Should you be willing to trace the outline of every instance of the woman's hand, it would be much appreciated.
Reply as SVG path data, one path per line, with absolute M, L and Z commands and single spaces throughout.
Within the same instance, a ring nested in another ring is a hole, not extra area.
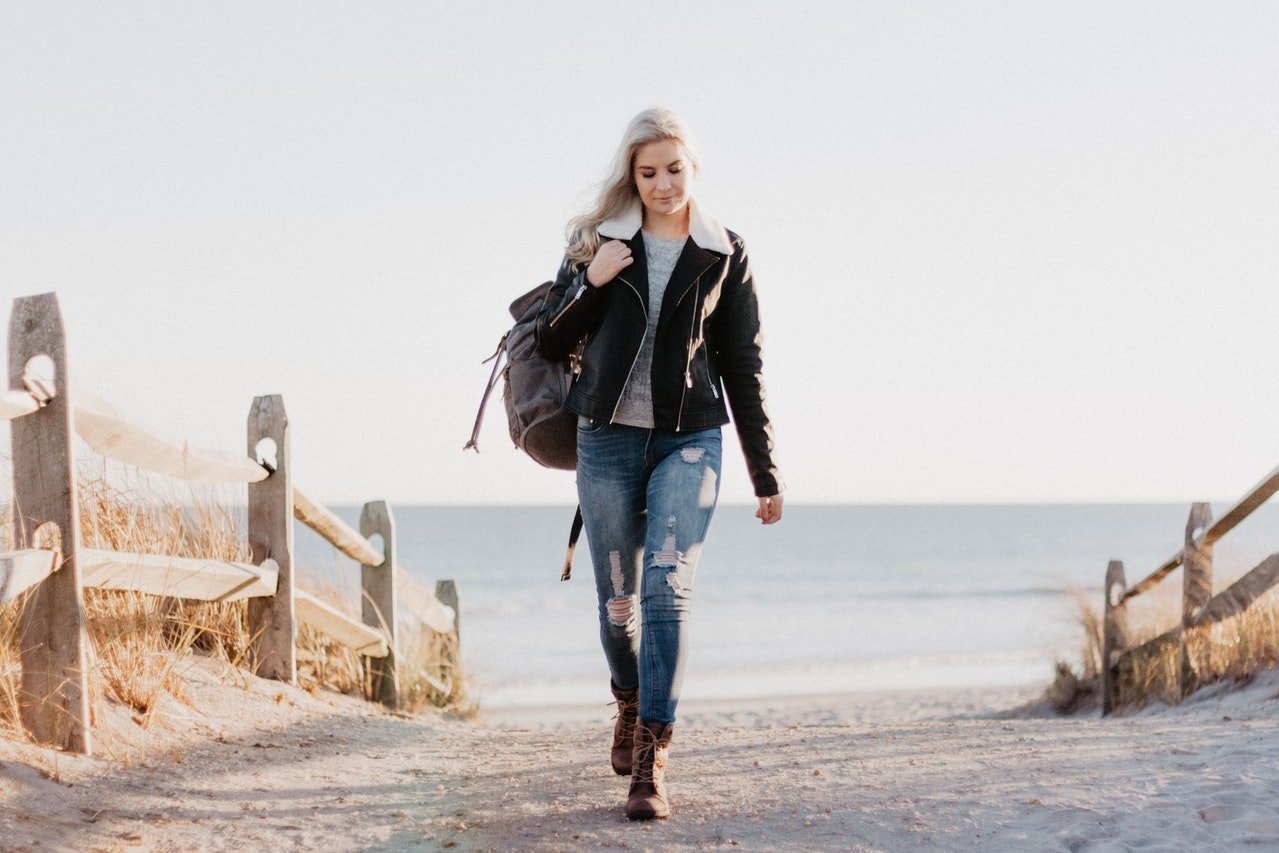
M 586 279 L 594 287 L 599 288 L 613 279 L 620 271 L 633 263 L 632 253 L 628 245 L 620 240 L 610 240 L 600 246 L 586 271 Z
M 782 495 L 778 494 L 770 497 L 758 497 L 759 507 L 755 513 L 755 517 L 760 519 L 762 523 L 766 525 L 775 523 L 782 518 L 782 509 L 783 499 Z

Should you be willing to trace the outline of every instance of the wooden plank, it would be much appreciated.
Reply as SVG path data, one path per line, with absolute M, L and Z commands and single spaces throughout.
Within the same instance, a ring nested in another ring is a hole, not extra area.
M 293 491 L 291 481 L 289 425 L 281 396 L 274 395 L 255 398 L 247 424 L 247 454 L 257 460 L 260 444 L 273 443 L 274 466 L 269 478 L 248 486 L 248 538 L 253 561 L 260 563 L 272 558 L 279 567 L 275 596 L 249 599 L 248 610 L 250 631 L 254 639 L 254 670 L 259 676 L 292 683 L 296 682 L 295 619 L 294 588 L 292 578 L 294 546 Z
M 190 482 L 213 484 L 222 483 L 259 482 L 270 473 L 253 459 L 230 452 L 196 448 L 169 439 L 131 420 L 103 399 L 76 388 L 76 431 L 96 453 L 111 459 Z
M 1195 538 L 1196 546 L 1210 546 L 1231 530 L 1274 494 L 1279 493 L 1279 466 L 1269 473 L 1241 499 Z M 1131 598 L 1151 589 L 1173 571 L 1182 565 L 1183 554 L 1179 552 L 1154 571 L 1151 575 L 1126 591 L 1125 598 Z
M 233 601 L 248 598 L 274 595 L 277 589 L 279 567 L 269 558 L 260 566 L 233 562 L 158 555 L 116 552 L 94 549 L 81 549 L 81 568 L 84 585 L 105 589 L 132 590 L 148 594 L 207 601 Z
M 372 658 L 385 658 L 389 652 L 386 636 L 378 630 L 365 625 L 301 590 L 295 590 L 296 611 L 298 620 L 325 634 L 334 640 L 350 647 L 362 655 Z
M 454 629 L 456 616 L 455 609 L 445 604 L 435 595 L 424 589 L 401 567 L 397 566 L 397 587 L 401 605 L 426 626 L 438 633 L 449 633 Z
M 372 698 L 390 707 L 396 707 L 399 700 L 400 674 L 396 651 L 400 640 L 398 609 L 398 578 L 395 570 L 396 540 L 394 518 L 388 505 L 383 500 L 365 503 L 360 516 L 360 535 L 366 539 L 374 535 L 381 536 L 383 550 L 377 565 L 364 564 L 361 568 L 362 616 L 364 624 L 380 628 L 388 638 L 391 651 L 384 659 L 369 662 L 372 685 Z
M 30 393 L 23 391 L 15 391 L 5 390 L 0 393 L 0 420 L 12 420 L 35 412 L 40 408 L 40 404 Z
M 1279 467 L 1276 467 L 1208 529 L 1203 542 L 1209 546 L 1222 537 L 1279 490 Z
M 1146 578 L 1127 590 L 1124 594 L 1125 601 L 1152 588 L 1162 581 L 1165 577 L 1182 565 L 1183 557 L 1183 551 L 1177 553 Z
M 68 393 L 56 394 L 36 412 L 10 422 L 15 549 L 35 548 L 38 528 L 46 528 L 63 556 L 59 568 L 29 590 L 18 619 L 18 646 L 22 672 L 18 707 L 23 725 L 37 742 L 84 754 L 92 753 L 88 684 L 88 658 L 78 559 L 79 521 L 72 442 L 73 410 Z M 53 388 L 69 389 L 66 333 L 55 293 L 14 299 L 8 332 L 8 388 L 28 387 L 28 365 L 41 356 L 51 361 Z
M 364 565 L 380 566 L 384 558 L 367 540 L 326 507 L 313 501 L 295 487 L 293 491 L 294 517 L 313 530 L 345 555 Z
M 1158 636 L 1124 652 L 1120 656 L 1120 663 L 1125 659 L 1132 659 L 1137 657 L 1169 654 L 1178 650 L 1182 631 L 1181 625 L 1177 625 Z
M 1116 692 L 1121 695 L 1126 688 L 1137 687 L 1137 680 L 1148 667 L 1141 665 L 1153 659 L 1178 652 L 1182 630 L 1181 626 L 1177 625 L 1160 635 L 1140 645 L 1123 652 L 1119 657 L 1115 665 Z M 1145 685 L 1139 692 L 1145 692 L 1149 685 Z
M 58 565 L 59 555 L 57 551 L 38 549 L 25 550 L 0 554 L 0 604 L 6 603 L 14 599 L 29 588 L 52 574 Z
M 1220 621 L 1243 612 L 1258 598 L 1279 583 L 1279 554 L 1272 554 L 1252 570 L 1237 580 L 1229 587 L 1209 600 L 1189 621 L 1192 627 L 1203 627 Z

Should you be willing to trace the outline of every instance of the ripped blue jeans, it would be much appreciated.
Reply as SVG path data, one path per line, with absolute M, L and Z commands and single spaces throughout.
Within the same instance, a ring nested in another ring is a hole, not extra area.
M 680 433 L 579 419 L 577 438 L 577 487 L 596 580 L 602 643 L 614 685 L 623 690 L 639 688 L 639 717 L 646 722 L 673 723 L 688 654 L 688 621 L 695 568 L 717 500 L 721 466 L 721 434 L 719 429 Z

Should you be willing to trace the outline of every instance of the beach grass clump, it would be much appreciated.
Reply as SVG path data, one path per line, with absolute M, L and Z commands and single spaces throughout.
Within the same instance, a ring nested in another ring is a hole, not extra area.
M 298 626 L 295 642 L 297 661 L 298 684 L 311 691 L 323 687 L 348 695 L 369 695 L 365 689 L 364 667 L 360 655 L 352 648 L 336 641 L 310 625 L 301 622 Z M 351 595 L 345 595 L 334 586 L 307 584 L 307 591 L 321 601 L 352 618 L 359 618 Z
M 93 652 L 89 676 L 90 695 L 95 704 L 105 694 L 138 714 L 137 722 L 146 723 L 164 695 L 186 703 L 185 682 L 178 671 L 178 665 L 192 645 L 194 629 L 181 623 L 180 608 L 173 606 L 173 600 L 125 590 L 87 590 L 85 594 L 85 621 Z
M 1279 588 L 1259 597 L 1247 610 L 1211 625 L 1180 633 L 1180 589 L 1170 584 L 1161 596 L 1153 596 L 1144 608 L 1130 608 L 1128 624 L 1130 651 L 1119 658 L 1117 674 L 1117 708 L 1139 709 L 1156 702 L 1174 706 L 1195 689 L 1223 682 L 1245 684 L 1261 673 L 1279 667 Z M 1085 635 L 1082 670 L 1077 674 L 1068 664 L 1058 663 L 1057 678 L 1044 698 L 1059 712 L 1073 713 L 1094 708 L 1101 703 L 1101 617 L 1086 597 L 1079 600 L 1079 620 Z M 1095 694 L 1094 701 L 1080 701 L 1073 690 Z
M 401 619 L 400 640 L 395 650 L 400 676 L 398 708 L 412 714 L 433 708 L 468 720 L 478 714 L 478 706 L 470 691 L 470 683 L 461 666 L 457 633 L 438 633 L 411 619 Z M 360 655 L 348 646 L 334 641 L 322 632 L 303 623 L 299 628 L 296 644 L 299 683 L 309 690 L 321 686 L 352 695 L 373 696 L 372 670 L 364 665 Z M 310 590 L 320 600 L 352 618 L 358 618 L 354 595 L 342 595 L 334 586 Z
M 231 509 L 213 493 L 190 495 L 184 500 L 165 499 L 143 478 L 133 485 L 122 485 L 119 477 L 83 472 L 78 479 L 81 539 L 82 547 L 121 552 L 251 563 L 251 554 L 242 534 L 244 523 L 241 512 Z M 245 660 L 250 643 L 245 602 L 209 602 L 149 596 L 156 601 L 143 603 L 117 596 L 108 600 L 120 606 L 120 621 L 132 620 L 164 634 L 177 650 L 190 648 L 205 651 L 236 665 Z M 86 621 L 90 621 L 91 600 L 110 591 L 86 589 Z M 98 621 L 108 620 L 111 607 L 107 604 Z
M 457 632 L 441 633 L 420 625 L 416 630 L 409 629 L 400 644 L 405 653 L 401 659 L 400 707 L 414 713 L 433 707 L 466 719 L 473 719 L 478 714 L 478 702 L 471 692 L 469 680 L 462 669 Z
M 1091 710 L 1100 706 L 1102 684 L 1101 673 L 1103 650 L 1102 617 L 1093 605 L 1090 597 L 1081 590 L 1072 590 L 1077 606 L 1077 619 L 1083 635 L 1080 647 L 1080 667 L 1078 673 L 1068 661 L 1056 661 L 1054 679 L 1045 692 L 1042 702 L 1057 713 L 1069 715 Z
M 137 713 L 144 725 L 164 695 L 185 703 L 186 699 L 179 663 L 196 649 L 238 666 L 247 658 L 250 642 L 245 602 L 204 602 L 143 594 L 135 591 L 86 588 L 84 592 L 85 623 L 92 650 L 89 678 L 90 696 L 96 700 L 104 695 Z M 233 512 L 212 497 L 203 495 L 180 503 L 159 498 L 144 485 L 132 486 L 104 476 L 81 475 L 78 479 L 81 542 L 83 547 L 121 552 L 246 562 L 251 558 L 240 532 L 243 523 Z
M 21 672 L 18 656 L 17 629 L 17 614 L 16 607 L 10 605 L 0 606 L 0 737 L 25 741 L 26 735 L 19 721 L 19 704 Z
M 1179 628 L 1181 603 L 1179 585 L 1169 584 L 1140 599 L 1130 600 L 1128 626 L 1130 652 L 1119 659 L 1117 676 L 1117 707 L 1139 709 L 1152 703 L 1177 704 L 1183 697 L 1183 651 Z M 1247 683 L 1258 674 L 1279 667 L 1279 588 L 1259 597 L 1248 610 L 1214 624 L 1185 632 L 1184 645 L 1189 670 L 1185 675 L 1189 691 L 1220 682 Z M 1103 617 L 1088 594 L 1076 593 L 1077 618 L 1082 634 L 1079 666 L 1058 660 L 1054 679 L 1041 701 L 1057 713 L 1074 714 L 1099 709 L 1102 697 Z
M 247 602 L 202 602 L 121 590 L 84 588 L 84 617 L 89 646 L 88 685 L 93 708 L 105 700 L 127 708 L 142 727 L 165 698 L 188 703 L 181 663 L 196 651 L 240 667 L 251 666 L 252 637 L 249 630 Z M 154 490 L 102 472 L 89 472 L 78 477 L 81 547 L 128 553 L 155 554 L 251 563 L 242 510 L 206 494 L 165 500 Z M 442 636 L 425 629 L 401 652 L 403 707 L 415 710 L 434 707 L 465 715 L 473 713 L 457 654 L 456 636 Z M 321 687 L 352 694 L 365 692 L 365 668 L 359 654 L 302 624 L 298 636 L 299 684 L 313 691 Z M 19 715 L 21 680 L 18 631 L 20 611 L 25 595 L 0 606 L 0 737 L 26 739 Z M 15 540 L 11 505 L 0 515 L 0 545 L 7 551 Z M 342 595 L 323 586 L 310 592 L 336 606 L 341 606 Z M 45 541 L 41 547 L 57 547 L 57 542 Z

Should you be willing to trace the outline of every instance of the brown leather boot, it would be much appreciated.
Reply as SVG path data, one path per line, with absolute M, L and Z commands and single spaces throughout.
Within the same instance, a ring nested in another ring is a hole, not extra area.
M 611 762 L 616 775 L 630 775 L 632 771 L 632 762 L 635 730 L 638 712 L 638 689 L 622 691 L 609 683 L 617 703 L 617 710 L 611 754 Z
M 665 819 L 670 813 L 665 784 L 665 770 L 674 724 L 648 723 L 639 719 L 635 733 L 635 743 L 632 767 L 632 778 L 625 810 L 627 817 L 632 820 Z

